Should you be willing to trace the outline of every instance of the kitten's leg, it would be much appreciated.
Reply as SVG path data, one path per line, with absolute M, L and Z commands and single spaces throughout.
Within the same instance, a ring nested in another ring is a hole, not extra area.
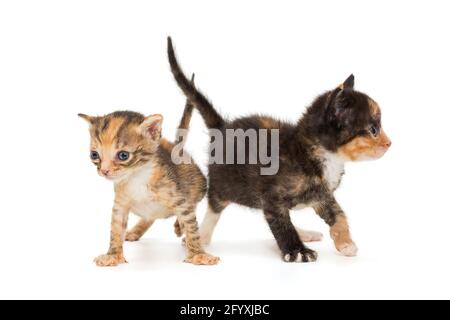
M 287 262 L 312 262 L 317 260 L 317 253 L 314 251 L 307 248 L 302 242 L 290 218 L 289 210 L 275 207 L 271 207 L 269 208 L 265 208 L 264 213 L 266 219 L 282 253 L 283 260 Z
M 134 241 L 138 241 L 152 225 L 154 222 L 154 220 L 141 219 L 131 230 L 126 233 L 126 235 L 125 240 L 133 242 Z
M 322 233 L 316 231 L 306 230 L 298 228 L 296 228 L 298 234 L 303 242 L 310 242 L 321 241 L 323 237 Z M 307 207 L 306 204 L 305 206 L 301 206 L 295 207 L 293 209 L 291 209 L 296 211 L 301 210 Z
M 341 253 L 346 256 L 356 256 L 358 251 L 357 247 L 353 241 L 350 234 L 350 230 L 347 219 L 344 212 L 334 198 L 330 199 L 330 200 L 322 202 L 314 206 L 316 212 L 330 227 L 330 234 L 335 244 L 336 249 Z
M 298 228 L 296 228 L 296 230 L 300 237 L 303 242 L 312 242 L 321 241 L 323 237 L 322 233 L 316 231 L 306 230 Z
M 177 236 L 177 237 L 181 237 L 184 233 L 184 225 L 181 223 L 180 222 L 177 217 L 177 219 L 174 225 L 174 231 Z M 184 239 L 183 240 L 184 242 Z
M 219 201 L 215 199 L 210 198 L 208 208 L 205 216 L 203 220 L 201 225 L 200 230 L 201 241 L 202 245 L 209 245 L 215 228 L 220 218 L 222 212 L 228 205 L 228 203 L 223 201 Z
M 198 225 L 195 214 L 195 208 L 190 208 L 188 209 L 184 209 L 176 212 L 179 220 L 184 226 L 186 236 L 185 241 L 187 252 L 187 257 L 185 262 L 194 264 L 199 265 L 213 265 L 218 264 L 219 258 L 206 253 L 202 247 L 200 240 L 200 237 Z
M 94 260 L 97 266 L 116 266 L 122 263 L 127 263 L 123 255 L 123 244 L 128 221 L 129 209 L 121 205 L 116 201 L 113 208 L 112 212 L 111 233 L 110 243 L 110 247 L 106 255 L 102 255 L 98 257 Z

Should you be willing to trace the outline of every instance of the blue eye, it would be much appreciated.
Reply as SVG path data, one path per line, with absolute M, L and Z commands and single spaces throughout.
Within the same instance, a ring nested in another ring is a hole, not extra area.
M 96 151 L 91 151 L 90 156 L 91 159 L 95 161 L 100 159 L 99 153 Z
M 121 161 L 125 161 L 129 159 L 129 152 L 125 151 L 121 151 L 117 153 L 117 158 Z

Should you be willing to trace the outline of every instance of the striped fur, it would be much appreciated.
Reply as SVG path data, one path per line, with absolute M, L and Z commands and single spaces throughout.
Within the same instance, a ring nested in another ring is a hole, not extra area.
M 171 154 L 174 144 L 161 137 L 162 116 L 156 115 L 146 117 L 141 114 L 129 111 L 119 111 L 100 117 L 95 117 L 79 114 L 82 118 L 89 122 L 91 138 L 91 156 L 93 151 L 99 156 L 92 159 L 100 175 L 114 182 L 115 198 L 112 216 L 110 247 L 107 254 L 99 256 L 95 261 L 98 266 L 115 266 L 126 261 L 123 254 L 123 240 L 137 241 L 150 227 L 156 219 L 176 216 L 179 223 L 183 225 L 183 231 L 186 237 L 187 258 L 186 262 L 197 264 L 216 264 L 219 259 L 206 253 L 201 246 L 195 210 L 198 203 L 206 194 L 206 180 L 198 167 L 194 163 L 175 165 L 171 160 Z M 189 124 L 193 106 L 187 102 L 180 128 L 187 129 Z M 127 233 L 128 216 L 131 211 L 142 219 Z M 129 155 L 127 159 L 121 159 L 119 155 L 123 151 Z

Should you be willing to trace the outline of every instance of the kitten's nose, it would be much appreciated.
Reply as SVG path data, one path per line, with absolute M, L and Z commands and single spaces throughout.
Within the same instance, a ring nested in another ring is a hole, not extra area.
M 385 148 L 389 148 L 392 144 L 391 140 L 387 140 L 385 143 Z
M 108 169 L 102 169 L 100 170 L 103 175 L 106 176 L 110 173 L 110 170 Z

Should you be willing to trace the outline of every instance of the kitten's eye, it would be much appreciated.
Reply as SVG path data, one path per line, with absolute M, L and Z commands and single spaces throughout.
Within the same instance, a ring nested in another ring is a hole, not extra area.
M 378 128 L 377 128 L 374 126 L 373 126 L 369 128 L 369 132 L 372 136 L 376 137 L 378 134 Z
M 90 156 L 91 159 L 95 161 L 100 159 L 99 153 L 96 151 L 91 151 Z
M 125 161 L 129 159 L 129 152 L 125 151 L 121 151 L 117 153 L 117 158 L 121 161 Z

